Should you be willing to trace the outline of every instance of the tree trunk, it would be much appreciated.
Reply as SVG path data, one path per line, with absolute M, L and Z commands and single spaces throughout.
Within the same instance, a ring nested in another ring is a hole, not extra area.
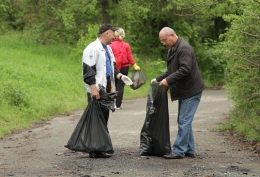
M 109 5 L 109 4 L 108 0 L 100 0 L 101 8 L 101 13 L 103 18 L 103 22 L 106 23 L 110 23 L 110 17 L 107 11 L 108 11 Z

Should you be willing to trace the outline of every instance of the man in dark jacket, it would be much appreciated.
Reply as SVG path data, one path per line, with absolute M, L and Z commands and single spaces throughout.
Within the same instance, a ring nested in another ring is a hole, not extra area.
M 195 156 L 195 146 L 192 128 L 192 122 L 201 98 L 202 92 L 205 88 L 205 86 L 201 75 L 198 66 L 193 49 L 186 41 L 181 38 L 177 36 L 173 29 L 168 27 L 164 27 L 159 33 L 159 38 L 162 44 L 168 48 L 169 48 L 167 58 L 167 71 L 156 78 L 152 79 L 151 84 L 158 82 L 160 86 L 170 86 L 171 101 L 178 100 L 178 132 L 175 143 L 173 144 L 173 148 L 172 153 L 165 155 L 164 158 L 169 159 L 181 159 L 186 156 L 194 158 Z

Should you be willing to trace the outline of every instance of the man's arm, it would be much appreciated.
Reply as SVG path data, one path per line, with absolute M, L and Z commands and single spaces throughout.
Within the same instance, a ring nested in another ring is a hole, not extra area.
M 192 68 L 192 51 L 185 47 L 181 52 L 178 57 L 179 64 L 179 68 L 174 72 L 169 75 L 166 79 L 169 85 L 171 85 L 175 83 L 173 82 L 177 82 L 181 80 L 191 72 Z
M 83 56 L 83 79 L 86 84 L 90 85 L 92 96 L 94 98 L 99 99 L 100 97 L 99 91 L 98 90 L 96 86 L 96 78 L 95 80 L 96 72 L 96 56 L 94 50 L 89 47 L 85 51 L 84 49 Z

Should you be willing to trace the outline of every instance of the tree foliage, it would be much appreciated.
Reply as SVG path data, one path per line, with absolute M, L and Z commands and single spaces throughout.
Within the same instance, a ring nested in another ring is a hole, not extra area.
M 233 15 L 235 14 L 225 15 L 225 20 L 231 23 L 231 27 L 223 37 L 222 50 L 227 60 L 226 76 L 227 80 L 226 88 L 228 91 L 229 97 L 233 100 L 235 107 L 231 115 L 231 123 L 232 127 L 244 135 L 245 133 L 248 140 L 260 140 L 260 135 L 259 137 L 260 129 L 260 79 L 260 6 L 260 2 L 256 0 L 242 0 L 240 4 L 242 15 Z

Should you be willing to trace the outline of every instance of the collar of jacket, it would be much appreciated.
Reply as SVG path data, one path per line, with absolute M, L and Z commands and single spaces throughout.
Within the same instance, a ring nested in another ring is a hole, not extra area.
M 96 41 L 95 41 L 98 46 L 98 47 L 101 51 L 105 52 L 105 50 L 103 46 L 101 40 L 100 42 L 99 38 L 97 38 Z M 108 46 L 107 44 L 106 46 Z
M 172 58 L 176 55 L 176 51 L 179 45 L 182 40 L 182 38 L 178 37 L 178 38 L 174 46 L 168 50 L 167 61 L 168 62 L 172 59 L 174 59 Z
M 176 51 L 182 39 L 183 38 L 179 37 L 178 38 L 174 46 L 168 50 L 168 55 L 170 55 Z

